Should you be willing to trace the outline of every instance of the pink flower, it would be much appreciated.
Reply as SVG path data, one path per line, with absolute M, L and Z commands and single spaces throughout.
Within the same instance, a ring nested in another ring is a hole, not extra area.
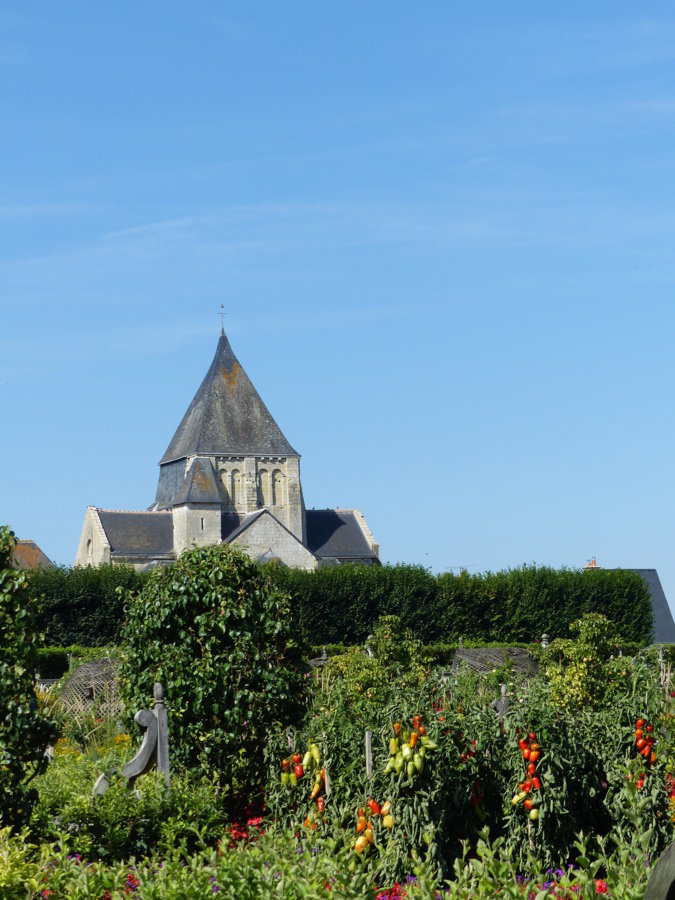
M 607 883 L 600 879 L 596 879 L 595 886 L 596 884 L 596 894 L 601 894 L 608 893 L 608 887 Z

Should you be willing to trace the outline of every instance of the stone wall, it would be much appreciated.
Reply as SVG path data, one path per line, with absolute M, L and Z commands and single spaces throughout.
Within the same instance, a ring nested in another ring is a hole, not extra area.
M 111 562 L 111 549 L 100 521 L 96 507 L 87 508 L 74 565 L 79 566 L 97 566 Z
M 231 544 L 242 548 L 254 559 L 266 553 L 271 550 L 277 558 L 287 566 L 295 568 L 312 569 L 317 567 L 317 561 L 313 554 L 309 551 L 269 513 L 265 513 L 259 517 L 244 531 L 233 540 Z
M 193 544 L 197 546 L 206 546 L 221 543 L 221 507 L 217 505 L 207 505 L 201 506 L 190 504 L 185 504 L 173 508 L 174 551 L 177 557 L 186 548 Z

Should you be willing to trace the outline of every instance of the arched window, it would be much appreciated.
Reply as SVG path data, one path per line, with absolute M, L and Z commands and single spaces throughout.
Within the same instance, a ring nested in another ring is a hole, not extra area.
M 233 506 L 237 508 L 242 504 L 242 495 L 241 472 L 235 469 L 231 474 L 231 497 Z
M 283 498 L 283 475 L 280 469 L 275 469 L 272 475 L 272 505 L 282 505 L 284 501 Z
M 226 501 L 231 501 L 230 478 L 230 474 L 224 469 L 220 471 L 220 477 L 222 486 L 222 490 L 224 497 Z
M 258 471 L 257 481 L 258 483 L 258 506 L 270 506 L 270 486 L 269 471 L 262 469 Z

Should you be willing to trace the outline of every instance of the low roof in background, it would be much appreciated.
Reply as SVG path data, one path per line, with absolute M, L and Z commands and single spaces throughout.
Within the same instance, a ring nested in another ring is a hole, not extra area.
M 12 568 L 32 570 L 37 569 L 46 569 L 55 566 L 52 562 L 33 540 L 18 540 L 12 555 L 11 564 Z

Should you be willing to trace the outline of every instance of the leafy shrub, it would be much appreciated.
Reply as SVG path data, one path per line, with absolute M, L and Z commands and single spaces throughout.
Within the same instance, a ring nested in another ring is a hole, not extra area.
M 154 852 L 165 853 L 182 842 L 192 850 L 202 840 L 215 845 L 227 824 L 222 792 L 217 784 L 201 775 L 177 772 L 172 773 L 171 790 L 167 791 L 163 776 L 152 773 L 136 779 L 133 792 L 119 775 L 120 767 L 134 753 L 129 740 L 111 744 L 99 754 L 81 752 L 73 746 L 60 748 L 48 770 L 39 780 L 40 801 L 35 809 L 31 827 L 33 834 L 48 842 L 57 841 L 63 832 L 69 832 L 72 851 L 88 859 L 97 859 L 109 862 L 146 856 Z M 101 771 L 106 772 L 111 785 L 102 797 L 92 797 L 92 787 Z
M 49 744 L 55 740 L 57 731 L 53 722 L 39 711 L 34 685 L 34 674 L 40 637 L 38 631 L 39 609 L 27 595 L 25 574 L 9 568 L 10 560 L 15 543 L 13 533 L 4 525 L 0 530 L 0 695 L 3 707 L 0 722 L 0 824 L 20 824 L 28 821 L 35 793 L 27 784 L 46 763 L 44 752 Z
M 98 567 L 54 567 L 47 569 L 37 569 L 26 573 L 30 597 L 42 600 L 44 610 L 42 624 L 48 641 L 53 644 L 65 646 L 70 645 L 99 646 L 117 642 L 121 631 L 123 615 L 123 604 L 118 591 L 118 587 L 127 592 L 139 592 L 148 576 L 138 572 L 130 565 L 109 564 Z
M 141 595 L 129 595 L 120 680 L 128 714 L 147 705 L 153 693 L 153 682 L 163 683 L 167 699 L 172 759 L 189 767 L 202 766 L 209 773 L 217 773 L 225 784 L 256 785 L 262 773 L 262 747 L 274 723 L 287 723 L 295 714 L 304 682 L 296 668 L 300 652 L 292 636 L 289 599 L 246 554 L 228 546 L 213 546 L 185 551 L 173 566 L 153 572 Z
M 550 683 L 552 705 L 564 708 L 577 708 L 601 705 L 616 693 L 613 686 L 622 671 L 628 676 L 627 662 L 618 657 L 622 646 L 622 641 L 614 625 L 603 615 L 593 612 L 570 624 L 570 631 L 578 636 L 576 640 L 558 638 L 552 642 L 544 655 L 546 675 Z

